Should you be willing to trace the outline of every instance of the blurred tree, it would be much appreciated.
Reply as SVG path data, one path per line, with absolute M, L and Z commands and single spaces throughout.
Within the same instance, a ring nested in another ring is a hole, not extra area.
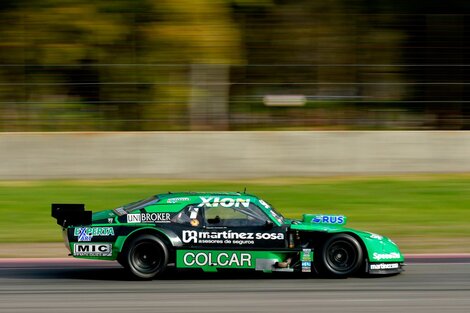
M 279 127 L 388 127 L 391 115 L 396 128 L 420 127 L 457 129 L 470 127 L 468 120 L 470 96 L 465 87 L 470 75 L 466 45 L 470 20 L 465 14 L 470 8 L 470 2 L 462 0 L 439 1 L 435 0 L 329 0 L 321 1 L 297 0 L 93 0 L 2 0 L 0 7 L 0 130 L 77 130 L 90 129 L 113 130 L 144 130 L 227 129 L 229 117 L 236 128 Z M 302 94 L 308 97 L 307 106 L 300 108 L 265 108 L 262 101 L 265 94 Z M 411 122 L 398 120 L 401 115 L 393 115 L 395 111 L 418 116 Z
M 72 119 L 115 122 L 107 126 L 116 129 L 165 129 L 173 127 L 184 129 L 189 128 L 186 103 L 191 89 L 188 85 L 189 66 L 171 66 L 171 64 L 232 64 L 241 60 L 238 32 L 231 19 L 229 8 L 226 1 L 202 0 L 194 1 L 186 0 L 170 1 L 134 0 L 98 1 L 76 0 L 59 1 L 53 0 L 24 0 L 14 7 L 4 5 L 3 19 L 0 29 L 1 42 L 0 63 L 9 65 L 0 68 L 0 79 L 8 84 L 2 86 L 0 97 L 4 103 L 9 102 L 4 110 L 10 117 L 19 116 L 28 120 L 26 113 L 33 111 L 50 117 L 47 103 L 62 102 L 64 110 L 71 109 L 66 103 L 75 102 L 82 103 L 82 111 L 68 112 Z M 165 117 L 178 116 L 178 120 L 170 119 L 165 123 Z M 58 106 L 53 106 L 53 114 L 57 114 Z M 34 109 L 25 106 L 35 102 Z M 99 124 L 90 127 L 100 128 Z M 157 124 L 155 119 L 164 123 Z M 91 113 L 95 118 L 89 119 Z M 36 115 L 30 119 L 38 119 Z
M 153 10 L 160 18 L 144 27 L 143 31 L 150 49 L 144 54 L 145 63 L 193 64 L 183 76 L 176 76 L 181 80 L 187 82 L 186 89 L 179 86 L 168 87 L 159 96 L 178 117 L 185 117 L 186 126 L 192 129 L 227 129 L 228 123 L 227 108 L 228 104 L 229 70 L 228 65 L 240 63 L 241 59 L 240 35 L 237 27 L 232 20 L 227 0 L 160 0 L 154 2 Z M 178 113 L 175 106 L 171 104 L 171 99 L 180 99 L 181 106 Z M 145 112 L 150 116 L 154 116 L 152 109 Z M 186 103 L 189 103 L 189 111 L 186 111 Z
M 85 111 L 76 111 L 76 104 L 88 101 L 97 101 L 99 97 L 99 78 L 100 74 L 96 68 L 92 68 L 92 64 L 102 61 L 108 47 L 122 38 L 126 30 L 122 25 L 120 16 L 101 12 L 99 6 L 100 2 L 79 1 L 32 0 L 24 1 L 13 10 L 8 12 L 4 16 L 10 23 L 2 25 L 1 34 L 2 38 L 1 63 L 13 66 L 1 67 L 4 81 L 17 83 L 8 86 L 9 92 L 1 93 L 2 100 L 9 102 L 8 107 L 15 111 L 15 106 L 22 108 L 22 113 L 30 113 L 30 117 L 23 115 L 26 125 L 33 120 L 45 119 L 47 129 L 56 129 L 67 128 L 68 123 L 74 129 L 77 125 L 90 123 L 90 115 L 96 117 L 97 112 L 90 106 L 78 106 Z M 16 90 L 22 88 L 22 93 Z M 56 115 L 56 121 L 51 117 Z
M 401 26 L 408 39 L 402 48 L 402 52 L 404 63 L 413 64 L 413 67 L 408 68 L 407 74 L 408 80 L 417 84 L 410 91 L 410 99 L 415 105 L 409 105 L 407 109 L 413 109 L 431 116 L 430 122 L 426 126 L 433 129 L 470 129 L 470 94 L 465 85 L 470 79 L 469 59 L 470 55 L 466 44 L 470 36 L 468 29 L 470 25 L 470 20 L 466 14 L 470 9 L 470 2 L 462 0 L 451 0 L 443 2 L 436 0 L 425 1 L 421 0 L 409 1 L 400 0 L 396 1 L 388 1 L 389 10 L 396 15 L 407 13 Z
M 354 1 L 340 0 L 316 1 L 300 0 L 302 1 L 276 1 L 274 5 L 235 5 L 234 10 L 243 31 L 247 63 L 252 64 L 265 64 L 241 69 L 233 73 L 233 80 L 245 82 L 232 88 L 232 99 L 236 99 L 238 95 L 245 95 L 244 101 L 237 101 L 232 106 L 233 111 L 251 114 L 253 110 L 263 110 L 262 97 L 267 94 L 303 94 L 309 98 L 308 107 L 298 112 L 299 108 L 268 108 L 272 119 L 279 119 L 279 126 L 295 120 L 285 117 L 291 112 L 299 116 L 300 125 L 307 124 L 301 120 L 311 120 L 313 126 L 331 125 L 335 123 L 344 123 L 344 119 L 338 120 L 341 112 L 356 104 L 362 115 L 366 115 L 371 107 L 373 111 L 379 102 L 402 99 L 406 91 L 403 87 L 398 85 L 385 89 L 381 83 L 390 82 L 400 82 L 403 78 L 401 73 L 388 67 L 365 67 L 364 64 L 393 64 L 400 63 L 400 45 L 404 39 L 401 30 L 387 27 L 393 20 L 393 16 L 372 16 L 366 13 L 367 8 L 361 0 Z M 365 99 L 369 102 L 367 106 L 362 104 Z M 340 108 L 336 103 L 344 103 Z M 363 123 L 364 119 L 360 118 L 359 122 Z M 326 110 L 328 115 L 321 114 Z M 367 84 L 372 81 L 376 84 Z

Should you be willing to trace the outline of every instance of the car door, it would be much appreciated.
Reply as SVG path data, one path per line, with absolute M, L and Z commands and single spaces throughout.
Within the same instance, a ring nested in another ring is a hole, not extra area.
M 202 222 L 203 226 L 197 234 L 192 234 L 198 238 L 193 238 L 193 241 L 197 241 L 196 246 L 203 249 L 212 248 L 238 250 L 259 250 L 282 249 L 287 248 L 286 227 L 277 225 L 254 203 L 249 201 L 241 205 L 236 205 L 237 201 L 226 201 L 226 202 L 206 204 L 202 206 Z

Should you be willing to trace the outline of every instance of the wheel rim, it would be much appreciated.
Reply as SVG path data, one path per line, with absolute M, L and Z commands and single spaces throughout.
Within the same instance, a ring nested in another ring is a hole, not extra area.
M 353 244 L 347 241 L 342 240 L 340 241 L 336 241 L 329 245 L 327 249 L 327 262 L 330 268 L 334 271 L 340 273 L 347 273 L 354 269 L 357 263 L 357 254 L 356 249 Z
M 134 268 L 139 272 L 145 274 L 150 274 L 158 271 L 162 263 L 161 252 L 159 248 L 155 243 L 147 241 L 137 243 L 134 247 L 132 256 L 131 260 Z

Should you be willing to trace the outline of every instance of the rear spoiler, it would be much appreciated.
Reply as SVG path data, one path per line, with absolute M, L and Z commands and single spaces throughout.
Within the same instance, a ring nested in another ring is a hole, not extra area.
M 87 225 L 92 223 L 92 211 L 85 211 L 85 204 L 52 204 L 51 207 L 52 208 L 51 213 L 53 218 L 56 218 L 57 224 L 63 227 L 81 225 Z

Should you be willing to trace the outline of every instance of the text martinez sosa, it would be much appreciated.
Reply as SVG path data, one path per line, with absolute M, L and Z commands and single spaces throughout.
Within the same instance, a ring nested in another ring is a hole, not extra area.
M 284 233 L 259 233 L 237 232 L 228 231 L 216 232 L 200 231 L 200 232 L 192 230 L 186 230 L 182 232 L 182 241 L 185 243 L 196 243 L 200 240 L 210 239 L 229 240 L 284 240 Z

